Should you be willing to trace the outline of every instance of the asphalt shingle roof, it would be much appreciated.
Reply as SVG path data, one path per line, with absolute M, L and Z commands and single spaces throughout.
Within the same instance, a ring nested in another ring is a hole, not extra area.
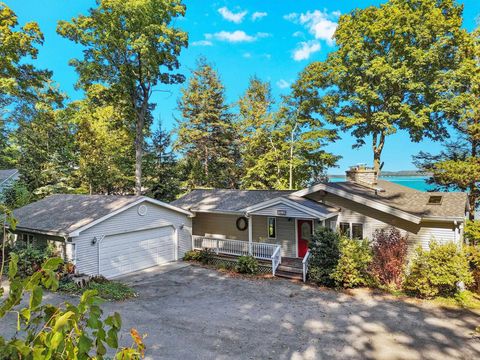
M 285 190 L 242 190 L 220 189 L 196 189 L 171 203 L 172 205 L 180 207 L 184 209 L 195 211 L 225 211 L 238 212 L 245 208 L 265 201 L 284 196 L 288 196 L 295 191 Z
M 66 235 L 127 205 L 139 200 L 143 196 L 123 196 L 101 195 L 87 195 L 59 194 L 49 196 L 41 200 L 18 209 L 14 211 L 14 215 L 18 221 L 17 228 L 22 229 L 30 229 L 39 232 L 51 233 L 61 235 Z
M 385 191 L 375 191 L 374 189 L 350 182 L 337 182 L 327 183 L 328 186 L 367 198 L 417 216 L 422 217 L 464 217 L 467 200 L 467 194 L 460 192 L 423 192 L 391 182 L 383 180 L 378 180 L 377 188 L 383 189 Z M 428 204 L 429 198 L 436 195 L 442 196 L 442 202 L 438 205 L 432 205 Z

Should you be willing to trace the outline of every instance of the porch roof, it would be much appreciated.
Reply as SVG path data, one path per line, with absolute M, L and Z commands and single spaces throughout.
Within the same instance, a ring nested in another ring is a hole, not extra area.
M 269 209 L 274 213 L 269 213 L 270 216 L 282 216 L 276 214 L 276 210 L 281 208 L 271 208 L 276 205 L 280 204 L 298 212 L 288 211 L 289 215 L 282 215 L 296 218 L 295 213 L 299 217 L 318 218 L 322 219 L 330 217 L 338 213 L 338 209 L 304 198 L 291 195 L 295 191 L 283 190 L 242 190 L 220 189 L 196 189 L 173 202 L 172 205 L 176 206 L 195 212 L 227 213 L 238 214 L 243 214 L 247 213 L 262 215 L 262 210 Z

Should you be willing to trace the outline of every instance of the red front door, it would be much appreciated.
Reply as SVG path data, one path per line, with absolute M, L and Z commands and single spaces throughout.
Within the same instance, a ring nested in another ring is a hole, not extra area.
M 312 220 L 298 220 L 297 223 L 298 255 L 298 257 L 304 257 L 308 250 L 308 242 L 310 241 L 313 231 L 313 224 Z

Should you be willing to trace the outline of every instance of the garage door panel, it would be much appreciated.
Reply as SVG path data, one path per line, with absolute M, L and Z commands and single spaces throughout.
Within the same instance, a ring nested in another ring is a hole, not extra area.
M 165 227 L 134 232 L 125 234 L 121 234 L 106 236 L 100 244 L 100 254 L 99 259 L 100 273 L 108 278 L 123 275 L 135 271 L 162 264 L 174 260 L 174 246 L 173 229 L 170 227 Z

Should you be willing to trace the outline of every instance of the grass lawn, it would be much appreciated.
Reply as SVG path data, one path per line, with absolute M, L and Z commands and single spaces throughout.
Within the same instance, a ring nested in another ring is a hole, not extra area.
M 89 290 L 95 290 L 98 292 L 98 296 L 105 300 L 115 301 L 119 301 L 128 299 L 137 296 L 134 290 L 128 286 L 120 282 L 115 281 L 111 281 L 104 279 L 92 279 L 85 287 L 81 288 L 74 283 L 70 281 L 66 282 L 61 282 L 58 290 L 67 293 L 81 295 L 84 291 Z

